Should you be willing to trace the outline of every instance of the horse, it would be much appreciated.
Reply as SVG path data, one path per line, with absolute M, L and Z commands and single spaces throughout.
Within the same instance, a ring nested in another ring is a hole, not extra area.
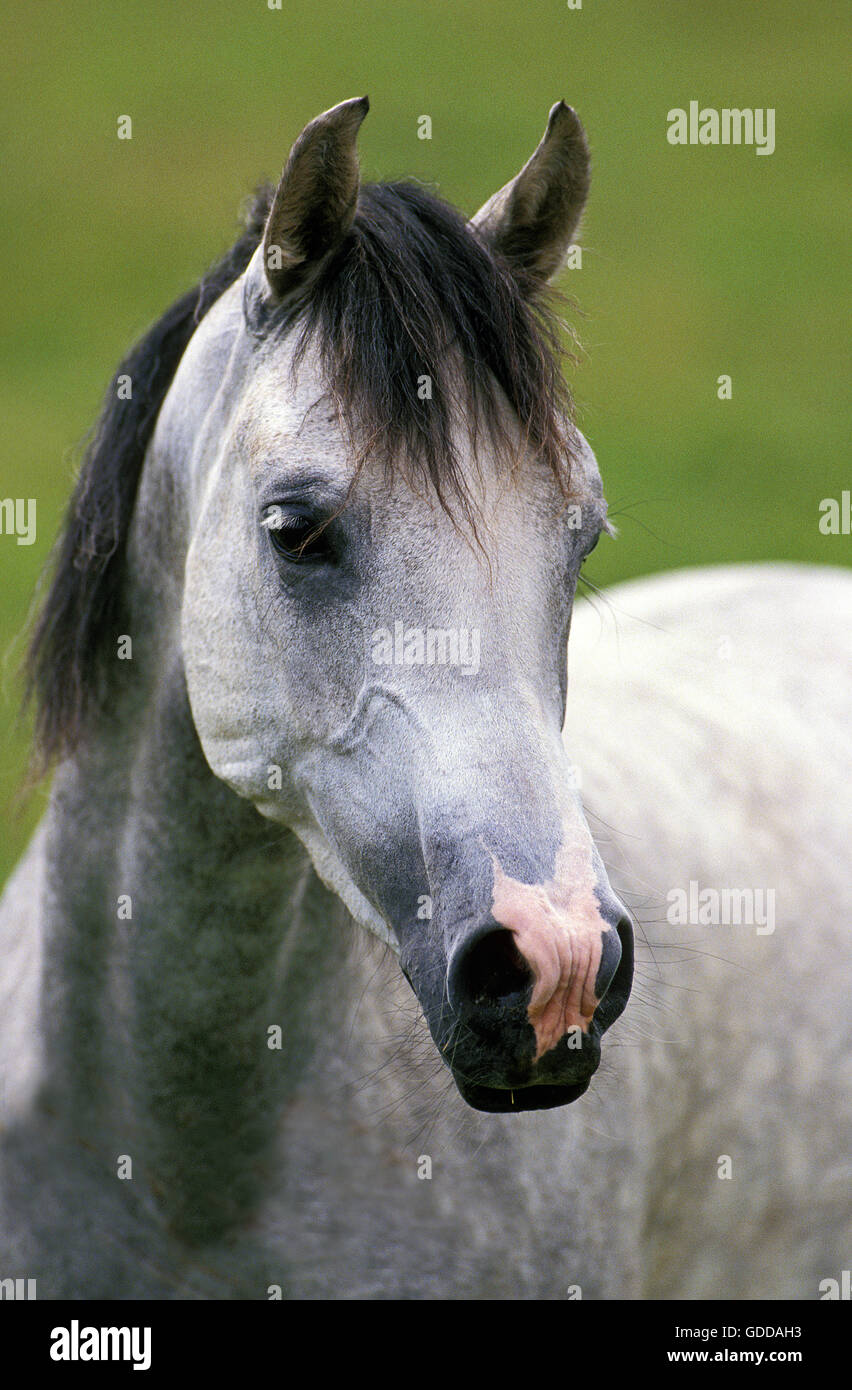
M 849 1259 L 849 952 L 847 947 L 852 579 L 833 567 L 748 564 L 677 571 L 612 587 L 602 604 L 579 596 L 582 564 L 610 525 L 595 453 L 577 426 L 563 370 L 562 310 L 551 286 L 577 234 L 590 183 L 589 145 L 577 113 L 559 101 L 529 162 L 469 221 L 418 182 L 361 183 L 356 149 L 365 97 L 321 113 L 296 139 L 277 187 L 258 191 L 234 248 L 153 327 L 119 367 L 84 459 L 29 652 L 40 770 L 55 769 L 47 811 L 3 896 L 1 1277 L 33 1279 L 43 1299 L 470 1299 L 822 1298 Z

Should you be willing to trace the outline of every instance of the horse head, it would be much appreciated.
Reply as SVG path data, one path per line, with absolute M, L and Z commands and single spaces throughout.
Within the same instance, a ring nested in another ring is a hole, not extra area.
M 339 105 L 311 122 L 296 141 L 270 204 L 262 237 L 243 275 L 208 314 L 190 342 L 160 419 L 154 448 L 186 449 L 189 542 L 182 600 L 182 651 L 192 715 L 207 761 L 219 779 L 302 840 L 321 879 L 337 893 L 356 920 L 395 948 L 442 1057 L 471 1106 L 494 1111 L 556 1106 L 582 1095 L 599 1063 L 602 1034 L 627 1004 L 632 972 L 631 929 L 587 828 L 562 736 L 567 684 L 566 647 L 579 568 L 607 524 L 595 455 L 572 424 L 546 289 L 576 231 L 589 185 L 589 155 L 581 123 L 569 106 L 554 105 L 543 139 L 525 167 L 468 222 L 416 184 L 360 185 L 355 137 L 368 108 L 365 97 Z

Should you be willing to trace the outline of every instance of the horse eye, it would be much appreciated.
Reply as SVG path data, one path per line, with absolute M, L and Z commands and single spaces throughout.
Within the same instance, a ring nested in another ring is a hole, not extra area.
M 291 563 L 318 563 L 333 560 L 333 552 L 322 518 L 300 511 L 288 510 L 278 505 L 267 508 L 262 524 L 268 533 L 271 545 L 276 552 Z

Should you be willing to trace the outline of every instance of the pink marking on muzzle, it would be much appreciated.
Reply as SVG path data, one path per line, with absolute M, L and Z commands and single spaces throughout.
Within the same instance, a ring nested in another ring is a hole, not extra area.
M 594 989 L 602 953 L 603 933 L 612 929 L 601 915 L 595 893 L 596 880 L 590 844 L 578 843 L 563 847 L 557 856 L 553 879 L 545 884 L 527 885 L 506 875 L 493 853 L 494 878 L 492 912 L 495 921 L 513 933 L 516 946 L 533 973 L 534 985 L 527 1013 L 537 1039 L 536 1062 L 560 1041 L 572 1027 L 586 1033 L 599 1002 Z

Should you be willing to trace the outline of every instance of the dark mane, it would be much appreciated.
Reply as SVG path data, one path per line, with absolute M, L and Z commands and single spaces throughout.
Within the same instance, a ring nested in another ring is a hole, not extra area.
M 566 492 L 569 482 L 571 397 L 561 371 L 560 325 L 541 284 L 496 258 L 456 210 L 415 183 L 362 184 L 354 225 L 296 313 L 300 326 L 296 362 L 312 340 L 319 346 L 325 382 L 337 399 L 341 417 L 357 430 L 361 456 L 380 451 L 391 464 L 400 459 L 422 472 L 445 506 L 454 500 L 475 526 L 470 490 L 459 455 L 454 419 L 465 422 L 475 449 L 477 430 L 483 425 L 499 449 L 509 444 L 499 393 L 503 392 L 529 443 L 540 454 Z M 431 382 L 431 398 L 420 399 L 417 385 L 425 375 Z M 285 329 L 293 322 L 293 312 L 280 318 Z
M 122 629 L 117 625 L 124 578 L 124 553 L 144 459 L 159 413 L 181 357 L 198 324 L 223 292 L 242 274 L 262 236 L 272 191 L 265 187 L 257 192 L 248 210 L 245 231 L 224 257 L 189 291 L 176 301 L 120 362 L 107 391 L 101 413 L 89 439 L 63 528 L 52 553 L 53 578 L 37 620 L 26 660 L 26 700 L 36 700 L 35 738 L 41 768 L 74 748 L 90 711 L 99 706 L 105 694 L 104 647 L 106 639 Z M 132 398 L 118 399 L 119 377 L 131 377 Z
M 505 395 L 531 446 L 538 451 L 567 495 L 571 453 L 570 396 L 560 370 L 560 325 L 545 301 L 540 284 L 509 269 L 468 228 L 461 214 L 416 184 L 363 184 L 354 224 L 297 311 L 269 321 L 268 332 L 293 327 L 298 334 L 296 361 L 314 339 L 319 345 L 326 384 L 359 441 L 358 459 L 379 450 L 390 465 L 402 455 L 435 489 L 444 507 L 452 498 L 472 520 L 470 495 L 457 448 L 454 419 L 463 418 L 473 437 L 483 425 L 500 447 L 508 443 L 500 402 Z M 53 579 L 35 627 L 27 661 L 27 698 L 36 697 L 36 744 L 43 765 L 74 750 L 89 720 L 107 698 L 112 641 L 119 630 L 125 575 L 125 548 L 144 458 L 162 405 L 182 355 L 199 322 L 222 294 L 242 273 L 261 239 L 272 191 L 265 187 L 254 196 L 243 235 L 198 285 L 177 301 L 125 357 L 115 374 L 89 443 L 55 553 Z M 132 378 L 132 399 L 118 399 L 120 376 Z M 431 399 L 420 399 L 417 381 L 431 378 Z

